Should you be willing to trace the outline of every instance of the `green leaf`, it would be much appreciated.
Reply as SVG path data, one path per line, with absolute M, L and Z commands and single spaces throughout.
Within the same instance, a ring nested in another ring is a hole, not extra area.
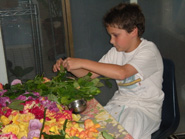
M 49 94 L 48 97 L 49 100 L 53 101 L 58 102 L 58 97 L 52 94 Z
M 44 139 L 65 139 L 65 136 L 57 135 L 49 135 L 45 133 L 42 133 L 43 136 L 44 134 Z
M 81 88 L 80 87 L 80 86 L 77 81 L 74 81 L 73 86 L 77 89 Z
M 25 102 L 21 100 L 15 100 L 7 106 L 10 108 L 16 110 L 22 111 L 24 107 L 25 106 L 21 105 L 21 103 Z
M 105 139 L 113 139 L 115 138 L 106 132 L 108 131 L 102 131 L 102 134 Z
M 60 65 L 60 72 L 64 72 L 65 70 L 66 69 L 62 66 L 64 65 Z

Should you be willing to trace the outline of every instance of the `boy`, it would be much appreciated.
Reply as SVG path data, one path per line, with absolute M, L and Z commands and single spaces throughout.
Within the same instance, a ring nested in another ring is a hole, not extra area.
M 118 89 L 115 93 L 113 97 L 107 104 L 105 108 L 117 121 L 121 123 L 126 130 L 136 139 L 150 139 L 152 133 L 158 129 L 161 121 L 161 111 L 162 103 L 164 98 L 164 94 L 162 90 L 162 81 L 163 67 L 162 58 L 155 44 L 142 38 L 141 37 L 145 29 L 144 25 L 145 21 L 144 15 L 137 4 L 130 4 L 122 3 L 112 8 L 105 16 L 104 19 L 104 24 L 106 28 L 108 33 L 111 37 L 110 42 L 114 47 L 109 50 L 107 54 L 102 57 L 99 62 L 97 62 L 85 59 L 73 58 L 68 58 L 64 60 L 59 59 L 53 67 L 53 71 L 55 72 L 60 69 L 61 63 L 68 71 L 72 72 L 75 76 L 80 77 L 85 75 L 89 72 L 93 73 L 92 74 L 92 78 L 96 78 L 100 75 L 111 78 L 115 79 L 118 85 Z

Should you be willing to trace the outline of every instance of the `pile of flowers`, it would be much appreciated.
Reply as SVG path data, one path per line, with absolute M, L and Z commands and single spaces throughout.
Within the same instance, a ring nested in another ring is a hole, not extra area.
M 26 91 L 18 96 L 14 95 L 7 95 L 10 91 L 4 87 L 1 83 L 0 85 L 0 139 L 30 139 L 43 138 L 47 139 L 51 138 L 55 139 L 96 139 L 99 133 L 98 128 L 100 128 L 100 124 L 96 124 L 90 119 L 88 119 L 83 122 L 79 121 L 81 117 L 77 114 L 73 114 L 66 106 L 61 104 L 56 101 L 52 101 L 52 100 L 47 98 L 49 97 L 40 95 L 40 92 L 33 92 L 35 91 L 29 92 Z M 11 83 L 11 87 L 16 86 L 21 86 L 22 84 L 20 80 L 15 80 Z M 51 80 L 44 79 L 43 84 Z M 18 93 L 17 91 L 12 93 Z

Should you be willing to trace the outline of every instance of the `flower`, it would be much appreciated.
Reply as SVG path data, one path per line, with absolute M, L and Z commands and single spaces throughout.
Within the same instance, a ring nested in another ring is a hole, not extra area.
M 42 97 L 37 94 L 38 96 L 34 97 L 26 96 L 23 94 L 16 98 L 16 100 L 24 100 L 22 104 L 24 108 L 22 109 L 24 110 L 15 110 L 8 107 L 4 103 L 5 107 L 1 106 L 0 113 L 0 123 L 2 123 L 2 127 L 0 127 L 0 131 L 2 131 L 1 135 L 0 133 L 0 138 L 7 137 L 9 137 L 15 139 L 30 139 L 39 138 L 42 130 L 42 133 L 44 133 L 48 135 L 59 135 L 63 132 L 59 132 L 64 129 L 65 122 L 67 118 L 68 121 L 66 127 L 66 138 L 70 138 L 74 136 L 75 136 L 82 139 L 85 137 L 93 139 L 97 136 L 99 126 L 98 125 L 93 123 L 90 119 L 85 121 L 84 124 L 84 128 L 79 125 L 78 121 L 80 120 L 81 116 L 77 114 L 77 115 L 73 114 L 72 112 L 62 105 L 50 100 L 49 101 L 47 97 Z M 42 129 L 42 125 L 43 127 L 44 125 L 43 130 Z M 29 94 L 28 92 L 25 94 Z M 10 102 L 11 104 L 11 100 L 9 100 Z
M 38 129 L 34 130 L 29 131 L 27 139 L 33 139 L 34 137 L 38 138 L 40 135 L 40 130 Z
M 39 131 L 42 127 L 42 123 L 37 119 L 33 119 L 29 121 L 29 130 L 35 130 L 39 129 Z
M 10 133 L 14 133 L 12 134 L 18 135 L 19 131 L 19 126 L 15 124 L 9 124 L 11 125 L 7 125 L 2 129 L 2 133 L 6 134 Z
M 40 119 L 39 120 L 44 118 L 44 107 L 40 106 L 42 107 L 35 106 L 28 111 L 33 114 L 34 114 L 36 119 Z
M 3 85 L 4 84 L 0 83 L 0 90 L 3 90 Z
M 0 107 L 5 107 L 7 104 L 8 103 L 9 105 L 10 101 L 9 97 L 0 97 Z
M 66 92 L 65 88 L 72 89 L 76 89 L 73 86 L 74 79 L 72 79 L 68 82 L 62 82 L 59 80 L 61 76 L 57 76 L 54 80 L 50 80 L 44 76 L 44 78 L 36 77 L 35 80 L 31 80 L 25 83 L 22 83 L 21 80 L 16 79 L 12 81 L 11 86 L 3 86 L 0 82 L 0 138 L 23 139 L 34 139 L 39 137 L 44 138 L 46 135 L 48 139 L 52 134 L 52 137 L 56 135 L 59 136 L 69 138 L 77 137 L 83 139 L 84 137 L 93 139 L 97 134 L 98 130 L 95 128 L 100 128 L 90 120 L 85 122 L 84 125 L 80 126 L 82 123 L 77 122 L 81 119 L 81 116 L 77 114 L 77 115 L 73 114 L 72 111 L 67 108 L 60 100 L 61 94 L 60 95 L 55 92 L 54 96 L 52 90 L 58 91 L 62 88 L 65 94 Z M 82 78 L 80 82 L 84 82 Z M 50 92 L 49 96 L 47 91 Z M 66 104 L 72 100 L 66 102 Z M 55 87 L 57 83 L 57 88 Z M 43 95 L 45 93 L 48 95 Z
M 22 84 L 21 80 L 17 79 L 14 79 L 11 83 L 11 85 Z
M 16 135 L 10 132 L 10 133 L 0 135 L 1 138 L 4 139 L 17 139 Z

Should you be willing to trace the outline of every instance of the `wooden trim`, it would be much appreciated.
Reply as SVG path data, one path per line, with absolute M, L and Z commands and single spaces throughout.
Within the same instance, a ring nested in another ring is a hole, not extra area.
M 70 0 L 61 0 L 62 2 L 62 8 L 63 12 L 64 24 L 65 32 L 66 48 L 68 56 L 73 57 L 74 57 L 73 37 L 72 28 L 71 12 L 70 7 Z

